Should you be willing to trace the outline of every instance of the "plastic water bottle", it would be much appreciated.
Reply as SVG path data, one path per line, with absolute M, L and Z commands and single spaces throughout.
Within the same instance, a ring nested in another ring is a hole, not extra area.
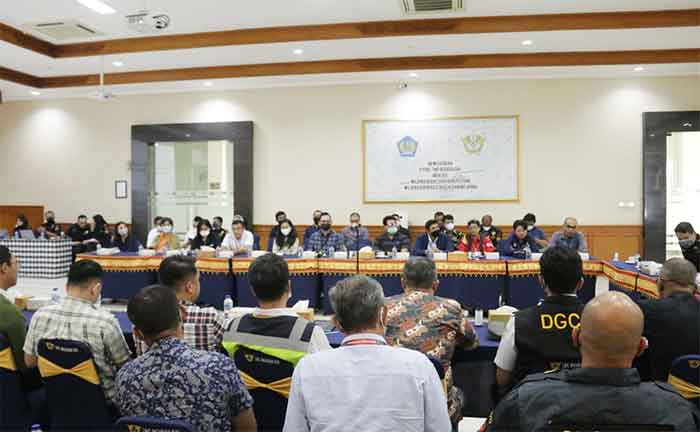
M 225 318 L 226 320 L 230 319 L 233 307 L 233 300 L 232 300 L 230 295 L 226 295 L 224 300 L 223 307 Z
M 475 311 L 475 323 L 474 321 L 475 326 L 482 326 L 483 324 L 483 310 L 480 305 L 477 305 Z
M 397 250 L 396 246 L 393 246 L 392 250 L 391 255 L 392 258 L 396 258 L 397 254 Z
M 335 250 L 332 246 L 328 248 L 328 256 L 329 258 L 333 258 L 334 256 Z
M 617 252 L 615 252 L 613 257 L 613 261 L 619 261 L 619 253 Z
M 55 305 L 60 303 L 60 296 L 59 289 L 57 288 L 53 288 L 51 294 L 51 304 L 53 304 Z

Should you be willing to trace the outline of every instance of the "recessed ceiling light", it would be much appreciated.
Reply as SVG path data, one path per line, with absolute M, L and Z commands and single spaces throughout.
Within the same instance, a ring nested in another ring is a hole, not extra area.
M 412 72 L 408 75 L 413 78 L 417 78 L 419 76 L 418 73 L 414 72 Z
M 531 40 L 524 40 L 520 43 L 524 46 L 528 46 L 533 45 L 533 41 Z
M 302 49 L 294 49 L 293 52 L 295 55 L 300 55 L 304 53 L 304 50 Z
M 191 136 L 191 134 L 187 133 L 185 136 L 188 138 L 192 137 Z
M 121 61 L 115 61 L 111 64 L 113 64 L 113 66 L 117 67 L 121 67 L 125 64 Z
M 103 15 L 112 14 L 116 12 L 116 10 L 107 4 L 99 0 L 77 0 L 80 4 L 98 13 Z
M 206 87 L 210 87 L 213 86 L 213 82 L 209 81 L 206 81 L 202 84 Z
M 636 72 L 640 72 L 645 70 L 645 68 L 641 66 L 638 66 L 634 68 L 635 73 Z
M 34 90 L 30 92 L 31 94 L 31 95 L 35 96 L 39 96 L 41 93 L 38 91 Z

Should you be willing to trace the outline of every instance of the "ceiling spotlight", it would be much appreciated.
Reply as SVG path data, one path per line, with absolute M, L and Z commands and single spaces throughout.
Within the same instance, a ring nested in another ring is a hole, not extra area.
M 39 96 L 41 93 L 38 91 L 34 90 L 30 92 L 31 94 L 31 95 L 35 96 Z
M 300 55 L 304 53 L 304 50 L 302 49 L 294 49 L 293 52 L 295 55 Z
M 398 83 L 397 87 L 399 90 L 406 89 L 408 87 L 408 83 L 402 81 Z
M 408 75 L 413 78 L 417 78 L 419 76 L 418 73 L 414 72 L 412 72 Z
M 634 68 L 635 73 L 636 72 L 640 72 L 645 70 L 645 68 L 641 66 L 638 66 Z
M 211 87 L 213 86 L 213 82 L 209 81 L 206 81 L 202 84 L 206 87 Z
M 683 122 L 683 127 L 692 127 L 692 123 L 690 122 L 685 122 L 684 124 Z
M 524 46 L 529 46 L 533 45 L 533 41 L 531 40 L 524 40 L 520 43 Z
M 117 67 L 121 67 L 125 64 L 121 61 L 115 61 L 111 63 L 114 65 L 112 66 Z

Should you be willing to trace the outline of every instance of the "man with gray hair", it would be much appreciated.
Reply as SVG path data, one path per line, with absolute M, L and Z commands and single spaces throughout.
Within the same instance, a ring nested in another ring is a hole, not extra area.
M 470 351 L 478 346 L 479 340 L 465 313 L 458 302 L 435 296 L 439 283 L 434 262 L 423 257 L 413 257 L 405 263 L 401 280 L 404 293 L 387 299 L 387 320 L 386 337 L 389 344 L 420 351 L 440 362 L 445 370 L 445 379 L 447 387 L 448 412 L 453 425 L 458 425 L 462 417 L 462 408 L 464 404 L 464 396 L 461 390 L 453 384 L 453 374 L 450 361 L 457 346 Z
M 308 355 L 301 359 L 294 371 L 284 427 L 285 432 L 311 431 L 316 432 L 344 430 L 370 432 L 374 431 L 445 432 L 451 430 L 444 390 L 433 366 L 426 356 L 419 352 L 387 345 L 385 338 L 386 309 L 382 286 L 375 280 L 362 274 L 341 280 L 330 292 L 330 300 L 335 311 L 334 324 L 347 335 L 343 340 L 340 348 Z
M 697 354 L 700 350 L 699 342 L 700 336 L 700 303 L 695 295 L 696 291 L 696 269 L 692 263 L 682 258 L 672 258 L 664 263 L 659 275 L 657 283 L 660 299 L 640 300 L 638 303 L 645 316 L 644 333 L 650 343 L 649 349 L 639 361 L 638 366 L 643 380 L 653 380 L 666 381 L 673 361 L 677 357 L 689 354 Z
M 576 218 L 572 217 L 566 217 L 563 224 L 562 230 L 553 234 L 551 241 L 550 239 L 549 247 L 560 246 L 575 250 L 581 253 L 587 253 L 588 249 L 586 239 L 584 234 L 578 230 L 578 222 Z

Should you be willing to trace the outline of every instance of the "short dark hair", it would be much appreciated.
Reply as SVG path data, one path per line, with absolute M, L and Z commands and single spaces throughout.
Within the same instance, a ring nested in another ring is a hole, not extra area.
M 521 227 L 525 230 L 527 231 L 528 225 L 524 220 L 515 220 L 513 224 L 513 231 L 515 231 L 517 227 Z
M 360 212 L 353 212 L 351 213 L 350 213 L 349 217 L 352 218 L 353 216 L 357 216 L 358 218 L 362 218 L 361 217 L 359 213 Z
M 552 293 L 559 294 L 564 294 L 573 293 L 577 285 L 583 276 L 582 260 L 578 252 L 572 249 L 559 246 L 554 246 L 546 249 L 540 260 L 541 275 L 546 285 Z
M 174 329 L 178 326 L 181 320 L 178 300 L 173 290 L 161 285 L 151 285 L 142 289 L 133 297 L 130 300 L 127 307 L 127 314 L 129 319 L 140 332 L 147 337 L 154 337 L 164 331 Z
M 437 221 L 434 219 L 430 219 L 426 221 L 425 225 L 425 229 L 428 230 L 429 230 L 431 225 L 437 224 Z
M 163 219 L 164 218 L 160 216 L 156 216 L 153 220 L 153 222 L 155 225 L 159 225 L 160 223 Z
M 78 219 L 87 219 L 87 216 L 83 214 L 82 214 L 78 216 Z
M 174 225 L 173 219 L 169 217 L 163 217 L 161 220 L 161 224 L 168 222 L 171 224 L 169 225 Z
M 320 215 L 320 217 L 326 216 L 331 217 L 330 213 L 326 212 L 322 212 Z
M 11 251 L 6 246 L 0 245 L 0 265 L 7 264 L 8 266 L 11 264 L 11 260 L 12 256 Z
M 276 220 L 281 216 L 285 216 L 286 218 L 286 214 L 285 212 L 280 210 L 275 213 L 275 218 Z
M 411 257 L 405 264 L 403 270 L 403 277 L 407 284 L 410 288 L 427 289 L 432 288 L 433 284 L 437 279 L 437 274 L 436 267 L 433 261 L 424 257 Z
M 387 215 L 389 216 L 385 216 L 382 221 L 383 226 L 386 226 L 389 220 L 393 220 L 398 222 L 396 218 L 392 215 Z
M 529 224 L 530 223 L 535 224 L 536 222 L 536 216 L 532 213 L 528 213 L 521 219 Z
M 355 275 L 339 281 L 329 292 L 329 298 L 335 314 L 335 318 L 346 332 L 355 332 L 369 328 L 377 323 L 381 309 L 385 302 L 383 290 L 380 284 L 374 279 L 364 275 Z
M 675 233 L 691 234 L 695 233 L 693 226 L 688 222 L 680 222 L 675 228 Z
M 223 224 L 223 218 L 220 216 L 216 216 L 212 219 L 215 221 L 217 221 L 222 224 Z
M 85 288 L 89 282 L 96 280 L 101 280 L 103 275 L 103 270 L 100 264 L 91 260 L 81 260 L 71 264 L 68 275 L 68 285 L 76 285 Z
M 238 225 L 242 225 L 245 229 L 245 223 L 243 221 L 239 220 L 234 220 L 231 225 L 233 226 Z
M 198 216 L 196 216 L 193 218 L 193 222 L 199 223 L 200 222 L 203 220 L 202 217 Z
M 289 271 L 287 263 L 283 258 L 275 254 L 266 254 L 255 259 L 251 264 L 248 270 L 248 280 L 251 287 L 257 298 L 264 301 L 269 301 L 276 300 L 282 297 L 289 287 Z
M 467 227 L 473 224 L 475 224 L 479 227 L 481 227 L 481 224 L 479 220 L 475 219 L 468 220 Z
M 193 256 L 174 255 L 164 259 L 159 266 L 158 275 L 160 284 L 164 285 L 173 289 L 178 289 L 181 283 L 185 282 L 189 278 L 195 277 L 197 273 L 196 260 Z
M 444 220 L 450 220 L 454 221 L 454 216 L 451 214 L 447 214 L 445 215 L 444 216 Z
M 439 217 L 437 216 L 442 216 L 444 218 L 445 215 L 444 212 L 440 211 L 438 211 L 434 213 L 434 219 L 436 219 Z

